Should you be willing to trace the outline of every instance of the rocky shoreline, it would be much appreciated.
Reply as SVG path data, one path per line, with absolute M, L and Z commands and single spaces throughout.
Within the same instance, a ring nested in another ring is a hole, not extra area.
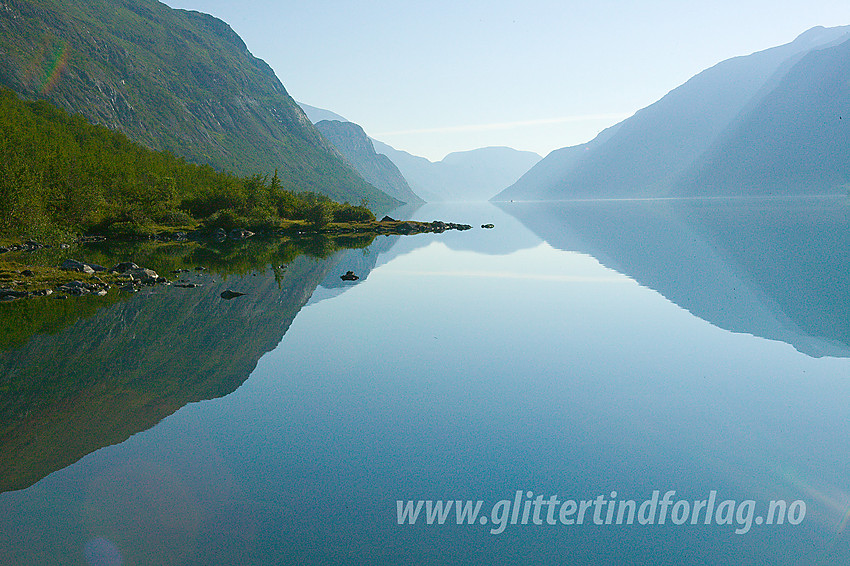
M 24 298 L 43 297 L 55 294 L 60 298 L 86 296 L 105 296 L 113 287 L 125 292 L 136 292 L 144 286 L 171 285 L 178 287 L 198 287 L 198 283 L 187 283 L 179 279 L 181 270 L 176 271 L 178 279 L 172 282 L 154 271 L 131 262 L 121 262 L 108 269 L 99 265 L 74 259 L 67 259 L 59 265 L 27 265 L 25 269 L 18 269 L 19 264 L 3 261 L 3 256 L 17 252 L 35 252 L 54 247 L 32 240 L 0 247 L 0 303 Z M 265 234 L 243 228 L 185 231 L 164 231 L 147 239 L 165 242 L 203 242 L 220 243 L 228 240 L 241 241 L 255 236 L 297 239 L 318 235 L 331 236 L 364 235 L 411 235 L 425 233 L 442 233 L 449 230 L 471 230 L 471 225 L 439 221 L 426 222 L 396 219 L 386 216 L 379 221 L 332 224 L 320 228 L 297 224 Z M 106 236 L 90 235 L 76 241 L 82 244 L 106 241 Z M 64 243 L 55 247 L 67 250 L 71 245 Z

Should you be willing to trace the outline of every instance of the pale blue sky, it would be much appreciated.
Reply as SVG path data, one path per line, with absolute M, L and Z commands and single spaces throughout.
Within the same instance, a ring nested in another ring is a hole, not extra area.
M 436 0 L 419 2 L 314 0 L 299 2 L 264 0 L 165 0 L 169 6 L 207 12 L 227 21 L 244 40 L 253 54 L 269 63 L 295 100 L 331 110 L 363 126 L 367 133 L 397 148 L 438 161 L 449 152 L 498 145 L 545 154 L 554 149 L 587 141 L 602 129 L 652 103 L 695 74 L 719 61 L 792 41 L 797 35 L 814 26 L 850 25 L 850 6 L 846 0 L 721 0 L 699 3 L 665 0 L 637 2 L 602 0 L 576 2 L 547 0 L 493 1 Z

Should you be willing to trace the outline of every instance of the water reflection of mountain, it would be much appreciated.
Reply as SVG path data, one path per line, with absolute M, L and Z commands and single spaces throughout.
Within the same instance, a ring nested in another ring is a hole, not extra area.
M 716 199 L 585 201 L 505 204 L 501 207 L 554 247 L 590 254 L 605 265 L 631 277 L 708 322 L 725 329 L 787 342 L 803 353 L 814 356 L 850 356 L 850 226 L 847 222 L 850 201 L 842 198 L 774 199 Z
M 155 288 L 97 311 L 52 335 L 36 335 L 21 347 L 0 353 L 0 373 L 3 391 L 0 395 L 0 492 L 26 488 L 53 471 L 66 467 L 96 449 L 123 441 L 133 434 L 149 428 L 187 403 L 223 396 L 237 389 L 251 373 L 260 357 L 278 343 L 319 282 L 335 267 L 336 258 L 321 262 L 301 255 L 280 272 L 262 271 L 242 277 L 200 276 L 203 288 Z M 227 287 L 247 294 L 227 302 L 219 296 Z
M 310 302 L 316 302 L 338 295 L 366 279 L 372 270 L 385 264 L 396 258 L 413 252 L 420 248 L 437 242 L 455 251 L 468 251 L 480 254 L 495 255 L 505 255 L 540 244 L 539 238 L 523 227 L 517 220 L 491 203 L 480 203 L 429 203 L 419 207 L 406 209 L 402 214 L 390 213 L 393 217 L 426 221 L 441 219 L 449 221 L 470 224 L 473 228 L 467 231 L 449 231 L 436 235 L 422 234 L 411 236 L 379 236 L 368 248 L 344 250 L 341 254 L 337 269 L 341 274 L 350 269 L 359 276 L 361 280 L 354 282 L 343 282 L 335 271 L 323 281 Z M 481 229 L 481 224 L 495 224 L 493 229 Z

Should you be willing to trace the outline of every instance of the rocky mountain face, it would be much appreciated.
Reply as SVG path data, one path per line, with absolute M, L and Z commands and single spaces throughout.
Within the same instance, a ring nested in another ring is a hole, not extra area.
M 364 179 L 383 192 L 404 203 L 411 204 L 424 202 L 411 189 L 404 177 L 394 163 L 385 155 L 376 153 L 372 141 L 358 124 L 336 120 L 322 120 L 315 124 L 317 128 L 335 147 Z
M 784 158 L 764 135 L 787 140 L 790 146 L 796 144 L 793 132 L 802 127 L 800 120 L 811 120 L 811 102 L 801 96 L 786 100 L 784 109 L 771 102 L 785 92 L 809 88 L 827 69 L 813 70 L 811 57 L 826 56 L 819 53 L 850 39 L 850 27 L 813 28 L 791 43 L 742 57 L 727 60 L 699 74 L 655 103 L 600 135 L 590 143 L 554 152 L 493 200 L 555 200 L 569 198 L 656 196 L 674 194 L 710 194 L 750 191 L 739 182 L 747 166 L 732 167 L 722 156 L 732 154 L 734 150 L 723 151 L 724 144 L 746 145 L 753 140 L 759 140 L 747 155 L 750 162 L 775 163 Z M 783 191 L 798 181 L 787 167 L 779 171 L 787 178 Z M 745 120 L 745 116 L 777 126 L 769 131 Z M 841 138 L 824 131 L 827 146 L 840 143 Z M 754 182 L 776 183 L 764 177 Z M 700 180 L 715 180 L 703 186 Z M 832 72 L 841 72 L 833 66 Z
M 315 191 L 339 200 L 357 202 L 365 197 L 377 210 L 398 204 L 364 181 L 314 128 L 267 64 L 251 54 L 237 34 L 225 23 L 207 14 L 170 8 L 155 0 L 6 0 L 0 4 L 0 83 L 28 98 L 42 98 L 98 124 L 121 130 L 133 140 L 158 150 L 167 150 L 187 160 L 244 175 L 273 173 L 275 168 L 286 189 Z

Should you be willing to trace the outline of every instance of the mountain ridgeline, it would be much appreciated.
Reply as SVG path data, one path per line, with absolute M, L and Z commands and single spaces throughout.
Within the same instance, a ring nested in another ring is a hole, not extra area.
M 850 63 L 850 27 L 813 28 L 788 44 L 722 62 L 701 73 L 630 118 L 605 131 L 589 143 L 552 152 L 514 184 L 492 200 L 545 200 L 658 196 L 700 196 L 750 194 L 809 194 L 846 192 L 850 176 L 849 122 L 850 92 L 845 80 Z
M 351 122 L 345 122 L 337 120 L 321 120 L 314 125 L 325 136 L 364 179 L 380 190 L 398 200 L 410 204 L 424 202 L 411 189 L 399 170 L 393 162 L 385 155 L 376 153 L 372 142 L 360 126 Z
M 129 138 L 156 150 L 166 150 L 189 161 L 245 176 L 277 172 L 283 188 L 297 191 L 313 191 L 340 201 L 359 203 L 364 200 L 375 210 L 386 210 L 400 204 L 363 180 L 316 130 L 266 63 L 252 55 L 237 34 L 226 23 L 203 13 L 171 9 L 157 0 L 8 0 L 0 5 L 0 84 L 29 99 L 45 99 L 71 113 L 79 113 L 91 122 L 124 132 Z

